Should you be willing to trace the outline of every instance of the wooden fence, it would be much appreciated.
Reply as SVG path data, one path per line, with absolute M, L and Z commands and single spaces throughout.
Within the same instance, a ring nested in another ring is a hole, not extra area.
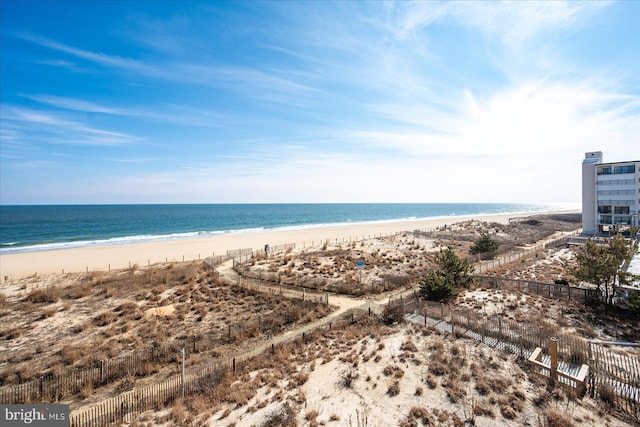
M 195 367 L 185 370 L 184 381 L 181 374 L 173 376 L 166 380 L 134 389 L 90 407 L 72 411 L 70 418 L 70 427 L 102 427 L 130 423 L 139 415 L 148 410 L 158 410 L 165 407 L 179 397 L 202 393 L 217 386 L 227 372 L 234 373 L 241 370 L 246 362 L 265 351 L 275 351 L 280 345 L 290 342 L 297 342 L 304 343 L 311 334 L 320 330 L 346 326 L 368 315 L 364 310 L 350 310 L 340 317 L 327 324 L 323 324 L 314 329 L 286 337 L 280 336 L 262 344 L 249 351 L 223 359 L 212 360 L 203 366 Z
M 558 327 L 549 323 L 532 324 L 508 319 L 500 315 L 486 316 L 465 308 L 459 308 L 414 298 L 409 300 L 399 299 L 390 301 L 390 306 L 399 308 L 405 313 L 411 312 L 424 316 L 425 322 L 429 319 L 435 319 L 439 328 L 451 333 L 457 337 L 472 336 L 483 343 L 514 354 L 521 358 L 528 359 L 537 347 L 548 348 L 550 337 L 556 337 L 558 342 L 558 360 L 570 365 L 588 364 L 590 371 L 587 390 L 592 397 L 599 397 L 614 408 L 640 421 L 640 357 L 614 350 L 599 342 L 594 342 L 560 332 Z
M 154 347 L 111 359 L 97 361 L 85 368 L 70 370 L 63 374 L 42 376 L 37 379 L 20 384 L 6 386 L 0 389 L 0 404 L 16 404 L 46 402 L 56 402 L 80 392 L 87 387 L 91 388 L 104 385 L 128 375 L 136 376 L 146 373 L 149 369 L 150 364 L 166 363 L 174 359 L 181 346 L 177 344 L 173 344 Z
M 77 427 L 98 427 L 116 425 L 132 422 L 136 416 L 147 410 L 159 410 L 179 397 L 185 395 L 189 395 L 216 386 L 229 368 L 229 361 L 223 362 L 216 362 L 201 368 L 189 370 L 185 375 L 184 382 L 181 375 L 176 375 L 164 381 L 152 384 L 121 394 L 116 397 L 105 401 L 86 410 L 72 413 L 70 417 L 70 426 Z
M 399 288 L 396 281 L 381 277 L 374 283 L 360 286 L 356 283 L 347 283 L 342 279 L 336 279 L 320 277 L 300 276 L 283 280 L 281 272 L 251 272 L 245 265 L 255 257 L 264 256 L 268 253 L 264 249 L 254 250 L 248 248 L 228 252 L 228 256 L 233 258 L 233 269 L 242 277 L 261 282 L 269 282 L 280 286 L 284 282 L 299 289 L 304 288 L 319 291 L 325 291 L 341 293 L 359 296 L 373 292 L 381 292 Z M 576 235 L 577 231 L 568 235 L 521 250 L 516 250 L 491 260 L 482 262 L 474 265 L 474 273 L 478 275 L 484 272 L 518 260 L 524 257 L 541 251 L 548 247 L 557 247 L 565 244 Z M 268 254 L 280 253 L 295 249 L 295 244 L 278 245 L 269 248 Z M 588 290 L 580 288 L 573 288 L 583 296 L 583 302 L 590 295 Z M 553 289 L 556 293 L 564 289 L 568 294 L 568 298 L 571 299 L 571 290 L 558 285 Z M 438 233 L 414 230 L 413 234 L 434 236 Z M 423 277 L 416 277 L 402 276 L 408 282 L 415 282 Z M 489 277 L 475 276 L 480 278 L 493 279 Z M 395 233 L 390 236 L 398 235 L 404 233 Z M 544 284 L 547 288 L 554 285 Z M 366 240 L 366 236 L 362 236 L 362 240 Z M 549 288 L 548 295 L 552 296 Z M 574 291 L 574 298 L 578 298 Z
M 492 270 L 503 265 L 516 261 L 530 255 L 543 251 L 548 248 L 555 248 L 569 243 L 577 235 L 579 231 L 575 231 L 568 235 L 565 235 L 556 239 L 548 241 L 544 243 L 540 243 L 522 250 L 514 250 L 506 254 L 499 256 L 494 259 L 482 262 L 474 266 L 474 274 L 480 274 L 486 271 Z
M 127 355 L 110 359 L 96 361 L 87 367 L 70 370 L 60 375 L 48 375 L 20 384 L 10 385 L 0 388 L 0 404 L 15 404 L 45 402 L 56 402 L 78 393 L 84 389 L 101 386 L 123 377 L 145 375 L 157 364 L 166 363 L 176 363 L 176 356 L 183 347 L 194 353 L 211 350 L 224 343 L 260 336 L 264 333 L 273 334 L 304 316 L 305 310 L 310 309 L 316 304 L 328 304 L 328 295 L 306 295 L 292 294 L 285 297 L 293 304 L 283 312 L 253 316 L 240 322 L 228 323 L 224 327 L 204 331 L 200 330 L 186 337 L 183 341 L 133 352 Z M 259 291 L 265 291 L 257 287 L 242 286 Z M 216 264 L 210 260 L 206 264 L 210 266 Z M 213 268 L 213 274 L 218 273 Z
M 474 279 L 480 282 L 482 286 L 491 289 L 495 289 L 511 291 L 515 291 L 526 294 L 534 294 L 562 301 L 578 303 L 587 305 L 589 302 L 599 298 L 597 290 L 592 288 L 583 288 L 574 286 L 567 284 L 560 284 L 530 281 L 525 280 L 491 276 L 473 276 Z

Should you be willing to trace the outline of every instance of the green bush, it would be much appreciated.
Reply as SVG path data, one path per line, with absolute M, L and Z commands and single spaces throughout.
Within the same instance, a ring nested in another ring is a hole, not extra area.
M 627 305 L 629 309 L 633 310 L 632 311 L 640 313 L 640 294 L 631 294 L 629 296 Z
M 473 246 L 471 246 L 470 250 L 471 254 L 494 253 L 499 249 L 500 243 L 493 239 L 486 233 L 482 233 L 480 237 L 475 242 Z
M 435 272 L 431 272 L 424 278 L 420 284 L 420 290 L 422 294 L 426 299 L 436 301 L 448 300 L 456 296 L 457 292 L 454 280 L 452 275 L 437 271 Z

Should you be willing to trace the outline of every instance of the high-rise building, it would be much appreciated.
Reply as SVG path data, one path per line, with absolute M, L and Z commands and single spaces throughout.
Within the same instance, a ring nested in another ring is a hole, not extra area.
M 619 229 L 626 226 L 638 227 L 640 223 L 640 161 L 627 161 L 611 163 L 603 163 L 603 152 L 586 152 L 582 165 L 582 225 L 584 234 L 593 235 Z

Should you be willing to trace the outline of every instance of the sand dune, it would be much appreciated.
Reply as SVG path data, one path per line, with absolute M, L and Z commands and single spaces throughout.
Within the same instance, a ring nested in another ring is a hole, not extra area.
M 272 246 L 295 243 L 297 247 L 319 246 L 324 241 L 356 240 L 385 234 L 418 229 L 428 229 L 471 219 L 480 219 L 493 222 L 506 223 L 512 218 L 529 216 L 533 213 L 473 216 L 458 216 L 410 221 L 403 221 L 328 227 L 220 236 L 216 237 L 139 243 L 123 245 L 101 246 L 0 255 L 0 276 L 5 280 L 45 274 L 66 272 L 101 271 L 124 268 L 136 264 L 142 266 L 163 262 L 203 259 L 213 255 L 223 255 L 229 250 L 244 248 L 261 249 L 266 243 Z

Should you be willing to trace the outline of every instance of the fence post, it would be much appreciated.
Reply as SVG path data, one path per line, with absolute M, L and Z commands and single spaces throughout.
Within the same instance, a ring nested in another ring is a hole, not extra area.
M 524 324 L 522 323 L 518 323 L 520 331 L 520 333 L 518 339 L 520 343 L 520 358 L 522 358 L 524 353 L 524 340 L 523 336 L 524 328 Z
M 452 335 L 455 339 L 455 324 L 454 313 L 453 309 L 450 309 L 450 322 L 452 331 Z
M 557 337 L 550 337 L 550 348 L 551 366 L 551 370 L 550 374 L 554 382 L 557 381 L 558 356 Z
M 470 329 L 470 310 L 471 309 L 467 308 L 467 329 Z

